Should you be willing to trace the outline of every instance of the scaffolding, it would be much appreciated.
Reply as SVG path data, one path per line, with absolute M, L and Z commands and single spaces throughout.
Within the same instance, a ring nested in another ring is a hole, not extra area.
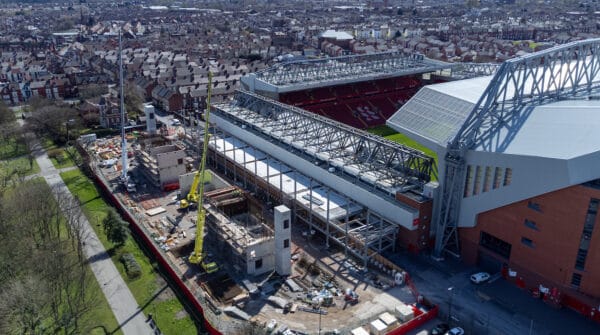
M 249 145 L 220 129 L 215 129 L 209 143 L 209 163 L 218 171 L 230 178 L 237 184 L 253 193 L 257 198 L 268 206 L 280 203 L 292 208 L 295 222 L 304 222 L 308 228 L 307 238 L 317 231 L 323 234 L 327 248 L 333 243 L 343 248 L 345 255 L 351 255 L 363 261 L 365 266 L 379 254 L 396 246 L 398 225 L 389 221 L 362 205 L 288 166 L 280 162 L 275 158 Z

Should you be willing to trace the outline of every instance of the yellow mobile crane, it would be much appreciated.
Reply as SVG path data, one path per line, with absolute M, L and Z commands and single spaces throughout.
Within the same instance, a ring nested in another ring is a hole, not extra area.
M 205 123 L 203 145 L 203 149 L 201 158 L 200 167 L 194 178 L 192 187 L 187 197 L 186 206 L 189 206 L 189 201 L 193 201 L 198 203 L 196 234 L 194 250 L 189 259 L 190 263 L 195 264 L 200 264 L 207 273 L 210 273 L 218 271 L 218 265 L 214 262 L 208 263 L 204 261 L 203 249 L 204 235 L 203 237 L 206 212 L 203 206 L 205 181 L 204 178 L 207 152 L 208 148 L 209 134 L 210 96 L 211 98 L 212 82 L 212 74 L 209 70 L 208 75 L 208 83 L 206 104 Z M 199 189 L 197 192 L 196 189 L 199 185 Z M 182 205 L 184 201 L 182 198 Z

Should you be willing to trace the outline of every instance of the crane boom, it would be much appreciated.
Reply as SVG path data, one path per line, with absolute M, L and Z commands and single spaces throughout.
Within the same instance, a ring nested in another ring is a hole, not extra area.
M 213 262 L 209 263 L 204 262 L 203 251 L 203 246 L 204 238 L 203 233 L 204 229 L 206 212 L 203 206 L 204 194 L 204 178 L 209 137 L 209 127 L 210 105 L 210 101 L 212 89 L 212 72 L 208 71 L 208 81 L 206 105 L 205 122 L 203 142 L 203 147 L 199 170 L 194 180 L 193 190 L 199 183 L 199 190 L 197 194 L 198 209 L 197 216 L 196 236 L 194 250 L 189 259 L 190 263 L 195 264 L 201 264 L 205 271 L 209 273 L 219 270 L 217 264 Z M 203 182 L 199 182 L 201 178 Z
M 199 169 L 195 174 L 191 187 L 185 199 L 180 200 L 179 208 L 184 209 L 188 208 L 192 203 L 197 203 L 199 198 L 198 188 L 201 178 L 204 184 L 206 180 Z

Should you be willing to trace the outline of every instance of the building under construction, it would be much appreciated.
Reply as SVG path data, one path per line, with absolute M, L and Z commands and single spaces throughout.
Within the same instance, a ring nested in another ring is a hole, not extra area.
M 423 248 L 427 243 L 431 210 L 431 200 L 423 191 L 433 192 L 437 185 L 429 181 L 435 173 L 433 159 L 415 150 L 390 142 L 317 115 L 246 92 L 239 92 L 232 103 L 215 105 L 212 113 L 216 128 L 209 144 L 210 152 L 209 161 L 215 169 L 252 192 L 267 205 L 284 204 L 292 209 L 294 222 L 304 224 L 307 235 L 321 234 L 326 247 L 333 243 L 343 248 L 344 252 L 360 259 L 366 266 L 372 254 L 395 250 L 399 241 L 404 247 Z

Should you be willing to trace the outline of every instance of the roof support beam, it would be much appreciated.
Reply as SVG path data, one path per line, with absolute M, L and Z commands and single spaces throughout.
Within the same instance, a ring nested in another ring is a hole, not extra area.
M 600 92 L 600 38 L 570 43 L 506 61 L 499 68 L 488 86 L 453 139 L 449 142 L 445 159 L 446 166 L 440 206 L 434 215 L 436 219 L 436 243 L 434 253 L 439 258 L 445 251 L 458 256 L 460 252 L 458 233 L 459 212 L 464 189 L 466 165 L 465 156 L 467 151 L 476 148 L 490 152 L 502 151 L 507 144 L 516 134 L 535 106 L 541 105 L 567 98 L 580 97 L 584 98 Z M 502 130 L 508 134 L 501 137 L 495 136 Z

